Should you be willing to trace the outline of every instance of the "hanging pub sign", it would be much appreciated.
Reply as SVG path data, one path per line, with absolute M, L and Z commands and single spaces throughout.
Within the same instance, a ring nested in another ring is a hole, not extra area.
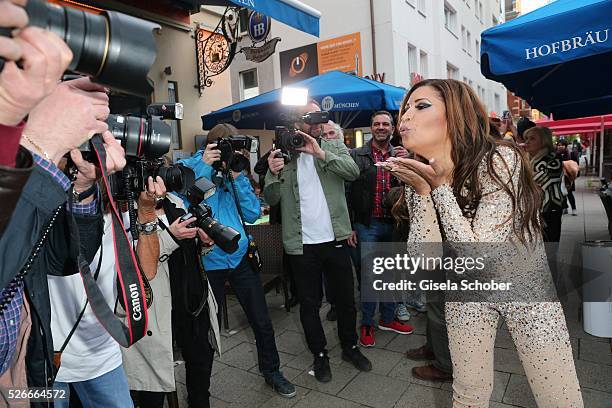
M 271 56 L 275 51 L 276 45 L 281 40 L 280 36 L 267 41 L 266 40 L 270 32 L 271 26 L 271 18 L 261 13 L 254 11 L 250 11 L 248 18 L 248 34 L 252 41 L 252 47 L 242 47 L 239 52 L 244 53 L 246 59 L 257 63 L 262 62 Z M 255 45 L 264 41 L 264 44 L 257 46 Z

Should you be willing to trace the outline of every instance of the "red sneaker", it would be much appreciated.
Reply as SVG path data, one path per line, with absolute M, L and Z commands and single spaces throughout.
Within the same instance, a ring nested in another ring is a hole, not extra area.
M 413 330 L 413 326 L 406 323 L 401 322 L 397 320 L 394 320 L 390 323 L 384 323 L 381 319 L 378 326 L 380 330 L 392 331 L 403 335 L 412 334 Z
M 361 328 L 361 333 L 359 341 L 360 345 L 364 347 L 374 347 L 375 345 L 374 328 L 375 327 L 371 326 L 362 325 Z

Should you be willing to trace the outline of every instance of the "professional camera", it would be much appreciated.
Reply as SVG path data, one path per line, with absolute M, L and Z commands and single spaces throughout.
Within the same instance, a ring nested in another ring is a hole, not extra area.
M 28 0 L 25 8 L 29 18 L 29 24 L 54 32 L 67 43 L 73 54 L 73 60 L 67 69 L 92 76 L 96 82 L 127 93 L 144 96 L 151 94 L 153 87 L 146 77 L 156 58 L 157 52 L 152 30 L 159 29 L 159 25 L 114 11 L 104 11 L 100 14 L 94 14 L 70 7 L 64 7 L 41 0 Z M 11 28 L 1 28 L 0 35 L 11 36 Z M 0 58 L 0 73 L 4 65 L 4 60 Z
M 223 163 L 227 163 L 225 168 L 239 173 L 249 167 L 249 160 L 241 154 L 237 154 L 236 151 L 246 150 L 251 151 L 253 141 L 253 137 L 242 135 L 234 135 L 223 138 L 218 138 L 216 149 L 220 150 L 221 154 L 220 160 L 215 162 L 212 167 L 217 171 L 221 169 Z
M 116 200 L 129 200 L 135 198 L 136 194 L 147 189 L 147 178 L 160 176 L 163 180 L 168 191 L 185 192 L 187 188 L 193 184 L 195 177 L 192 171 L 182 166 L 164 167 L 164 163 L 161 157 L 169 151 L 171 144 L 171 127 L 161 119 L 180 120 L 183 116 L 183 108 L 181 104 L 169 104 L 160 103 L 147 106 L 147 117 L 116 115 L 109 115 L 106 121 L 112 134 L 120 143 L 125 151 L 127 163 L 123 170 L 112 175 L 110 179 L 111 193 Z M 91 145 L 87 144 L 79 148 L 83 151 L 89 150 Z
M 201 228 L 221 249 L 227 253 L 234 253 L 238 248 L 238 244 L 241 237 L 241 234 L 232 228 L 224 225 L 212 218 L 212 212 L 211 207 L 204 203 L 202 201 L 214 194 L 216 188 L 214 184 L 205 178 L 199 178 L 187 191 L 184 195 L 190 203 L 187 214 L 180 218 L 182 222 L 193 217 L 197 220 L 187 226 L 191 228 L 196 227 Z
M 310 125 L 327 123 L 329 120 L 329 112 L 309 112 L 302 116 L 292 117 L 286 119 L 288 126 L 277 126 L 275 129 L 275 139 L 274 144 L 276 148 L 282 150 L 275 155 L 276 158 L 284 158 L 286 163 L 291 160 L 291 154 L 305 145 L 305 140 L 303 136 L 297 132 L 293 124 L 300 121 Z

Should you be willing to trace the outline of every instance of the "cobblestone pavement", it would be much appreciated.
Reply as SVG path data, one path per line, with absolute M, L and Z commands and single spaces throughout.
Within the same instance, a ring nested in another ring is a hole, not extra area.
M 374 407 L 379 408 L 442 408 L 451 407 L 451 383 L 441 384 L 417 380 L 410 375 L 412 367 L 419 364 L 406 359 L 403 354 L 407 349 L 421 346 L 425 341 L 425 314 L 413 316 L 410 322 L 415 328 L 414 334 L 405 336 L 380 331 L 376 331 L 376 348 L 362 350 L 373 362 L 373 372 L 361 373 L 340 358 L 340 348 L 334 325 L 324 319 L 329 305 L 322 307 L 321 314 L 328 341 L 333 380 L 326 384 L 319 383 L 309 374 L 313 358 L 306 346 L 299 318 L 299 306 L 288 313 L 283 309 L 283 298 L 272 291 L 267 299 L 275 331 L 283 372 L 287 378 L 297 385 L 297 397 L 286 399 L 276 395 L 265 383 L 257 369 L 255 341 L 239 304 L 230 296 L 229 317 L 231 332 L 223 332 L 222 342 L 223 356 L 214 363 L 211 390 L 213 407 L 320 408 Z M 610 340 L 591 336 L 582 330 L 580 303 L 574 296 L 564 302 L 577 370 L 586 408 L 612 408 L 612 353 Z M 586 240 L 607 239 L 607 221 L 602 204 L 594 189 L 599 183 L 594 179 L 579 178 L 577 188 L 578 216 L 563 216 L 563 231 L 559 254 L 559 259 L 570 273 L 574 273 L 580 263 L 580 243 Z M 490 408 L 536 407 L 523 370 L 509 334 L 502 325 L 498 331 L 495 347 L 495 381 Z M 179 402 L 181 407 L 187 407 L 186 399 L 184 365 L 180 364 L 176 367 Z

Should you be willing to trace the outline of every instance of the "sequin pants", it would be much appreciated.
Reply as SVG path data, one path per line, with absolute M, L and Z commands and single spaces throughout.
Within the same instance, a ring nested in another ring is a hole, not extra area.
M 494 343 L 500 316 L 504 318 L 517 350 L 538 407 L 543 408 L 580 408 L 584 407 L 575 369 L 569 336 L 562 308 L 559 302 L 523 303 L 468 303 L 446 302 L 446 310 L 449 344 L 453 366 L 453 408 L 487 408 L 493 387 L 494 363 Z

